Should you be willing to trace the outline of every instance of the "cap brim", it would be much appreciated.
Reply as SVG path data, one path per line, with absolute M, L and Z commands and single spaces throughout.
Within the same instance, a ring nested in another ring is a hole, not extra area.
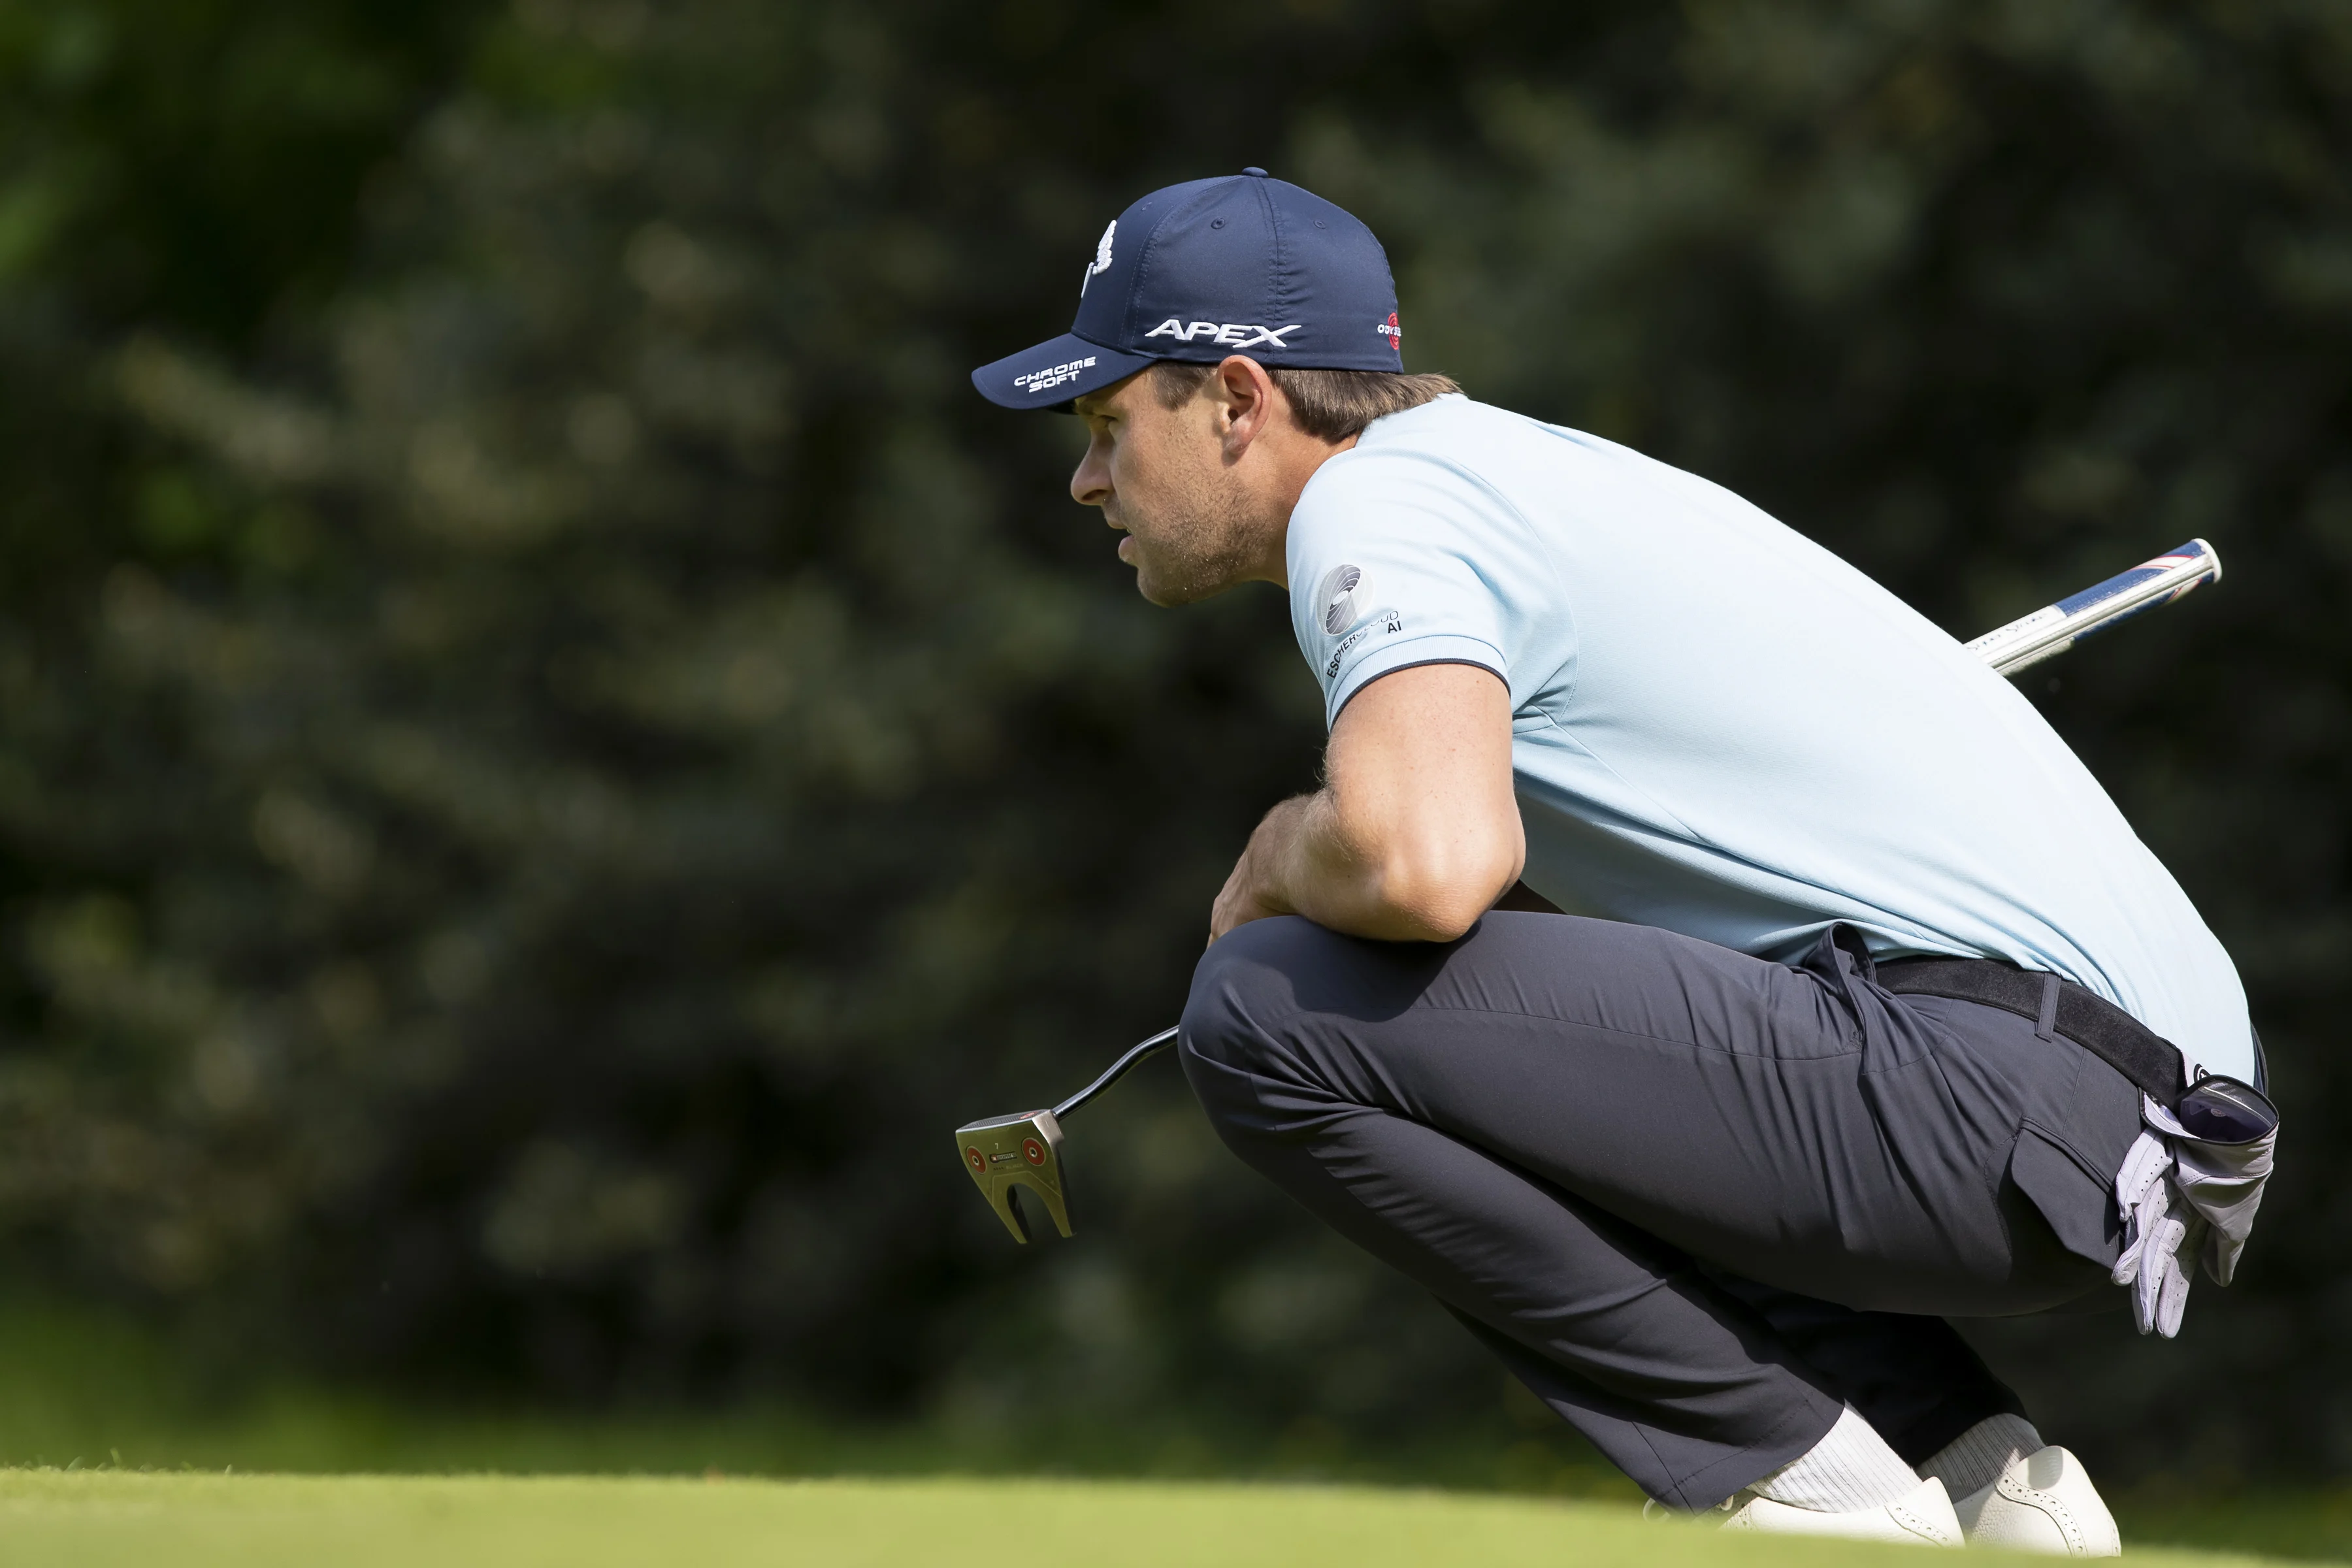
M 1072 334 L 1065 334 L 972 371 L 971 380 L 977 390 L 992 403 L 1012 409 L 1066 411 L 1075 398 L 1114 384 L 1156 363 L 1154 356 L 1139 355 L 1106 348 Z

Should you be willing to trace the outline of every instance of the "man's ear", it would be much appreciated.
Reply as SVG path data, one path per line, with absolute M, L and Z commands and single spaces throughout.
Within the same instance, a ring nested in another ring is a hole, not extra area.
M 1280 416 L 1286 404 L 1262 364 L 1245 355 L 1230 355 L 1216 367 L 1217 390 L 1224 405 L 1227 422 L 1225 439 L 1228 460 L 1237 458 Z

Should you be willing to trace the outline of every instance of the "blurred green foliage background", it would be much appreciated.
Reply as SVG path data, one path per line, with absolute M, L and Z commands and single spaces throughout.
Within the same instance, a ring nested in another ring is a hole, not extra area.
M 957 1122 L 1051 1100 L 1175 1015 L 1213 893 L 1257 813 L 1314 773 L 1319 707 L 1274 594 L 1156 613 L 1063 488 L 1077 432 L 982 405 L 965 370 L 1065 327 L 1100 226 L 1146 188 L 1259 163 L 1365 216 L 1397 266 L 1409 367 L 1452 372 L 1477 396 L 1621 439 L 1742 490 L 1966 637 L 2200 532 L 2228 560 L 2228 584 L 2056 665 L 2030 688 L 2203 908 L 2244 971 L 2289 1121 L 2286 1160 L 2237 1287 L 2200 1286 L 2180 1342 L 2138 1342 L 2117 1315 L 1974 1330 L 2052 1433 L 2114 1476 L 2312 1480 L 2352 1465 L 2341 1020 L 2352 997 L 2346 784 L 2352 755 L 2352 9 L 2324 0 L 1241 0 L 1078 5 L 1073 0 L 0 0 L 0 1271 L 20 1287 L 142 1321 L 215 1386 L 305 1373 L 519 1408 L 789 1408 L 824 1430 L 1181 1434 L 1208 1455 L 1391 1453 L 1402 1432 L 1573 1457 L 1438 1310 L 1331 1241 L 1220 1151 L 1171 1072 L 1149 1070 L 1076 1130 L 1081 1239 L 1015 1250 L 951 1157 Z

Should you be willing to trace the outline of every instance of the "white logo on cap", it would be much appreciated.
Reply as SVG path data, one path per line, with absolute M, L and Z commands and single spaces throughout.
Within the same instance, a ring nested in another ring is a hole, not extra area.
M 1033 395 L 1076 380 L 1081 372 L 1097 363 L 1097 356 L 1090 356 L 1019 375 L 1013 379 L 1015 388 L 1024 387 Z
M 1206 339 L 1215 342 L 1241 348 L 1253 347 L 1262 343 L 1278 349 L 1287 349 L 1284 335 L 1301 330 L 1298 323 L 1271 329 L 1263 325 L 1192 321 L 1188 324 L 1171 317 L 1143 335 L 1148 339 L 1165 336 L 1182 342 Z
M 1082 299 L 1093 276 L 1107 271 L 1111 265 L 1116 223 L 1115 219 L 1108 225 L 1099 240 L 1096 256 L 1082 276 L 1081 295 Z

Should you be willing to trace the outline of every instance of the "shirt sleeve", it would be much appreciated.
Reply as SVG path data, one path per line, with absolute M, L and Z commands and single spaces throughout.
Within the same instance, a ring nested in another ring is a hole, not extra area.
M 1423 663 L 1467 663 L 1491 669 L 1512 689 L 1515 709 L 1525 695 L 1514 680 L 1514 660 L 1525 640 L 1528 591 L 1549 589 L 1551 565 L 1538 558 L 1525 522 L 1482 482 L 1441 458 L 1416 452 L 1359 448 L 1332 459 L 1315 474 L 1293 515 L 1286 544 L 1295 635 L 1323 690 L 1327 727 L 1356 692 L 1382 675 Z

